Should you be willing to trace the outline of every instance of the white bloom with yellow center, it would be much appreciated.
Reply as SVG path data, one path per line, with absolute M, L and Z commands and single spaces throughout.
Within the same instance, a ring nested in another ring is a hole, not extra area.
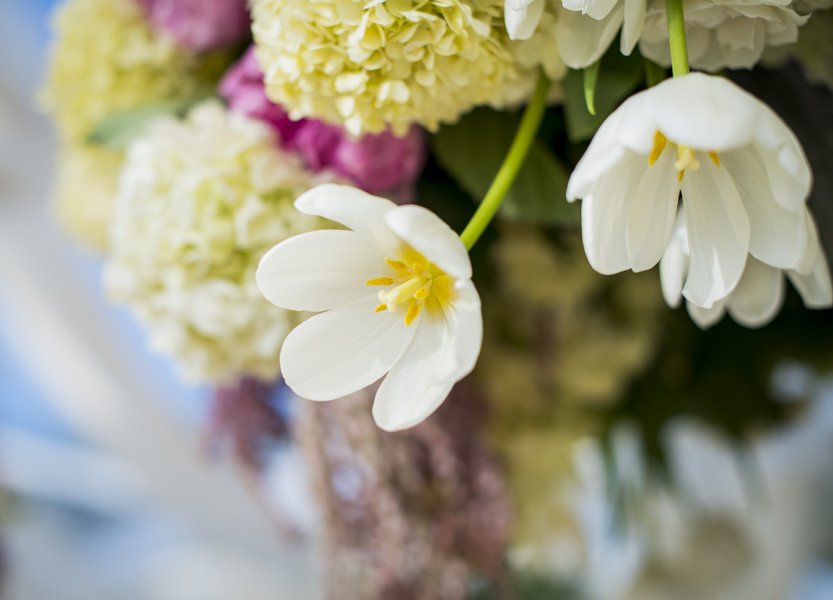
M 321 216 L 349 227 L 352 231 L 326 230 L 298 235 L 277 245 L 264 256 L 257 271 L 257 283 L 264 296 L 279 307 L 292 310 L 320 312 L 294 329 L 286 338 L 279 358 L 286 383 L 300 396 L 312 400 L 331 400 L 354 392 L 387 375 L 377 392 L 372 415 L 384 430 L 400 430 L 421 422 L 440 406 L 456 382 L 472 371 L 481 347 L 482 321 L 479 296 L 472 282 L 470 259 L 459 237 L 433 213 L 418 205 L 401 206 L 347 186 L 323 185 L 308 192 L 296 200 L 296 207 L 304 213 Z
M 603 123 L 571 177 L 568 186 L 568 200 L 583 199 L 582 224 L 585 251 L 594 269 L 607 275 L 625 270 L 644 271 L 657 264 L 668 246 L 681 196 L 690 252 L 688 274 L 682 294 L 693 303 L 707 309 L 733 291 L 743 273 L 748 254 L 777 269 L 795 269 L 804 259 L 808 238 L 805 222 L 805 202 L 811 186 L 811 172 L 805 156 L 792 131 L 771 109 L 733 83 L 721 78 L 696 73 L 668 80 L 628 99 Z
M 531 38 L 539 24 L 545 7 L 545 0 L 505 0 L 504 12 L 506 29 L 509 34 L 510 39 L 517 40 L 525 40 Z
M 753 257 L 748 258 L 745 268 L 736 288 L 725 298 L 716 302 L 711 308 L 704 308 L 687 301 L 687 309 L 693 320 L 704 329 L 718 323 L 727 311 L 735 321 L 747 327 L 761 327 L 773 319 L 782 306 L 785 290 L 784 273 L 798 291 L 807 307 L 821 309 L 833 306 L 833 289 L 827 262 L 818 240 L 816 229 L 809 212 L 805 210 L 806 231 L 808 240 L 802 260 L 794 269 L 783 270 L 771 266 Z M 689 246 L 684 214 L 680 212 L 674 234 L 660 264 L 663 294 L 667 303 L 673 307 L 678 307 L 682 299 L 682 290 L 689 267 Z

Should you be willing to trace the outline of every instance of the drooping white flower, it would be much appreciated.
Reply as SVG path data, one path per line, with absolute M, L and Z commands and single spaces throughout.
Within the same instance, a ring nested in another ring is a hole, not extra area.
M 808 17 L 797 14 L 790 3 L 783 0 L 757 0 L 753 3 L 746 0 L 685 0 L 684 4 L 689 61 L 692 67 L 709 71 L 716 71 L 726 68 L 750 68 L 759 62 L 766 47 L 793 43 L 797 40 L 799 27 L 806 23 Z M 651 60 L 665 66 L 670 66 L 670 60 L 664 2 L 651 0 L 644 18 L 644 25 L 639 42 L 640 52 Z
M 567 66 L 576 69 L 584 68 L 597 62 L 606 51 L 621 29 L 620 50 L 624 55 L 630 55 L 640 38 L 646 15 L 647 0 L 562 0 L 563 10 L 559 11 L 556 26 L 556 38 L 562 59 Z
M 629 269 L 640 271 L 656 266 L 668 246 L 681 196 L 691 259 L 682 295 L 700 307 L 709 308 L 732 292 L 743 273 L 748 254 L 766 264 L 781 269 L 796 269 L 804 257 L 808 239 L 804 210 L 812 179 L 808 162 L 793 133 L 770 108 L 726 79 L 696 73 L 668 80 L 628 99 L 603 123 L 571 177 L 568 186 L 568 199 L 583 198 L 582 225 L 585 250 L 591 265 L 601 273 L 610 274 Z
M 816 229 L 809 211 L 804 209 L 807 242 L 801 262 L 793 269 L 779 269 L 750 256 L 737 286 L 726 298 L 719 300 L 710 308 L 705 308 L 688 301 L 687 308 L 693 320 L 704 329 L 720 321 L 727 311 L 736 322 L 750 328 L 761 327 L 773 319 L 782 306 L 785 290 L 784 273 L 798 291 L 808 308 L 830 308 L 833 304 L 833 289 L 827 262 L 818 240 Z M 676 308 L 682 300 L 682 289 L 688 273 L 689 255 L 688 236 L 682 211 L 678 216 L 674 233 L 660 264 L 660 270 L 663 294 L 668 305 Z
M 377 391 L 372 415 L 383 430 L 400 430 L 418 424 L 440 406 L 456 382 L 473 370 L 483 338 L 479 295 L 470 280 L 472 272 L 468 255 L 459 237 L 433 213 L 417 205 L 401 206 L 347 186 L 323 185 L 308 192 L 296 200 L 296 207 L 304 213 L 321 216 L 346 226 L 352 231 L 326 230 L 298 235 L 277 245 L 264 256 L 257 271 L 258 286 L 267 299 L 284 309 L 319 312 L 294 329 L 286 338 L 279 358 L 286 383 L 300 396 L 312 400 L 331 400 L 359 390 L 388 374 Z
M 546 0 L 505 0 L 504 12 L 506 28 L 510 38 L 514 40 L 523 40 L 531 38 L 537 28 L 544 10 Z

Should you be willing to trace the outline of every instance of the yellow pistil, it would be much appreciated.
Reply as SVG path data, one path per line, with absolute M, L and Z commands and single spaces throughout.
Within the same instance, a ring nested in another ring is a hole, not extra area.
M 401 307 L 406 307 L 404 321 L 406 326 L 411 325 L 424 309 L 434 312 L 439 312 L 455 298 L 453 279 L 428 261 L 418 252 L 408 246 L 403 246 L 400 253 L 401 259 L 386 258 L 385 262 L 393 271 L 392 275 L 374 278 L 364 282 L 369 286 L 384 286 L 389 288 L 378 292 L 379 303 L 374 312 L 396 311 Z

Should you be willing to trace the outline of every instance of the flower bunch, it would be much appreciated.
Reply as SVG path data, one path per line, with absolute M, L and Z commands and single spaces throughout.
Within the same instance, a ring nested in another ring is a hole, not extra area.
M 149 330 L 151 347 L 175 358 L 186 379 L 227 383 L 244 373 L 270 381 L 280 373 L 276 353 L 297 318 L 272 306 L 260 295 L 253 276 L 260 258 L 274 242 L 320 226 L 320 220 L 293 210 L 293 199 L 316 182 L 295 157 L 278 150 L 268 127 L 226 111 L 214 102 L 195 107 L 184 121 L 160 120 L 130 146 L 122 172 L 112 225 L 111 254 L 106 265 L 106 287 L 112 299 L 129 305 Z

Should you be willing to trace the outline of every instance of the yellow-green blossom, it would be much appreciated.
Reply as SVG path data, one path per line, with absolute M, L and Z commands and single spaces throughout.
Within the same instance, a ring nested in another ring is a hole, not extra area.
M 106 250 L 109 243 L 110 218 L 118 184 L 119 171 L 123 160 L 123 153 L 92 145 L 81 143 L 68 143 L 61 149 L 57 181 L 54 194 L 56 211 L 61 222 L 69 231 L 87 245 L 100 250 Z
M 318 227 L 320 220 L 297 211 L 292 204 L 298 195 L 316 183 L 295 157 L 279 150 L 267 126 L 228 111 L 210 101 L 195 108 L 183 122 L 163 118 L 129 146 L 114 210 L 110 260 L 106 268 L 106 288 L 113 299 L 129 304 L 148 329 L 151 347 L 176 359 L 183 375 L 189 380 L 224 383 L 244 374 L 270 380 L 279 373 L 278 351 L 286 334 L 297 324 L 297 316 L 271 305 L 260 293 L 255 283 L 255 270 L 263 254 L 276 243 L 294 235 Z
M 152 32 L 138 6 L 133 0 L 68 0 L 56 11 L 54 21 L 55 40 L 45 86 L 41 100 L 46 109 L 52 114 L 63 137 L 76 141 L 83 140 L 100 121 L 111 114 L 143 105 L 190 97 L 200 88 L 205 62 L 188 56 L 176 48 L 172 40 L 158 36 Z
M 286 107 L 293 118 L 312 117 L 344 125 L 350 133 L 379 132 L 390 126 L 398 135 L 404 135 L 415 121 L 432 131 L 479 104 L 499 106 L 520 100 L 533 90 L 539 61 L 529 60 L 528 48 L 546 45 L 543 39 L 530 40 L 532 45 L 516 47 L 509 39 L 503 23 L 503 0 L 390 0 L 386 1 L 346 0 L 253 0 L 253 25 L 258 59 L 265 74 L 266 91 L 270 98 Z M 527 53 L 524 61 L 518 61 L 515 52 Z

